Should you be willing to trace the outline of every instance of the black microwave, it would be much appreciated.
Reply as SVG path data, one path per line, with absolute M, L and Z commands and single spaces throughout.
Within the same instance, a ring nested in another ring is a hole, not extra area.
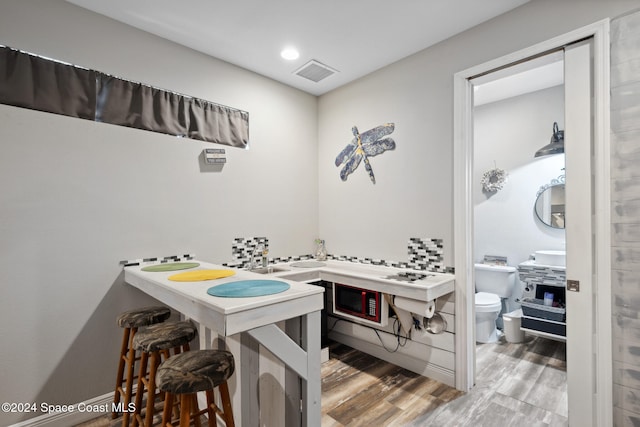
M 382 326 L 386 326 L 388 322 L 388 302 L 386 301 L 382 292 L 345 285 L 344 284 L 334 283 L 333 288 L 333 310 L 335 314 L 365 323 L 371 323 Z

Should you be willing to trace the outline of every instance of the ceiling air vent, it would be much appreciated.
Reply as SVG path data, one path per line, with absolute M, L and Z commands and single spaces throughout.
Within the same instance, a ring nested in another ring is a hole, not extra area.
M 300 68 L 294 72 L 295 74 L 315 82 L 318 82 L 336 73 L 338 71 L 331 68 L 315 60 L 311 60 Z

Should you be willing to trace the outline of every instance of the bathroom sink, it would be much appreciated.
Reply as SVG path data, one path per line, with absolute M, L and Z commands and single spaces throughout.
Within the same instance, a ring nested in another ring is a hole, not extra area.
M 278 267 L 260 267 L 258 268 L 254 268 L 247 271 L 249 271 L 254 273 L 265 274 L 271 274 L 281 272 L 290 271 L 289 269 Z
M 566 266 L 566 251 L 552 250 L 542 250 L 535 252 L 535 262 L 536 264 L 556 266 Z

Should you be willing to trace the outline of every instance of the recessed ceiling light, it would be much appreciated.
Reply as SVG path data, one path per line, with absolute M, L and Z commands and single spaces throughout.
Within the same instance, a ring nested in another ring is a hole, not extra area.
M 281 57 L 287 60 L 294 60 L 298 58 L 299 57 L 299 53 L 296 49 L 292 47 L 284 48 L 281 52 Z

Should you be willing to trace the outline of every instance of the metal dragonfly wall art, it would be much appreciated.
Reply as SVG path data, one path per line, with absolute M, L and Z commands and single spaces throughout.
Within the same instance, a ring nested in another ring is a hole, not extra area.
M 373 184 L 375 184 L 375 177 L 368 157 L 373 157 L 386 151 L 395 149 L 395 141 L 391 138 L 381 138 L 392 133 L 395 127 L 394 123 L 388 123 L 369 130 L 360 134 L 356 125 L 352 129 L 354 137 L 350 143 L 337 155 L 335 162 L 336 167 L 345 164 L 340 173 L 340 178 L 345 182 L 348 176 L 357 169 L 362 160 Z

